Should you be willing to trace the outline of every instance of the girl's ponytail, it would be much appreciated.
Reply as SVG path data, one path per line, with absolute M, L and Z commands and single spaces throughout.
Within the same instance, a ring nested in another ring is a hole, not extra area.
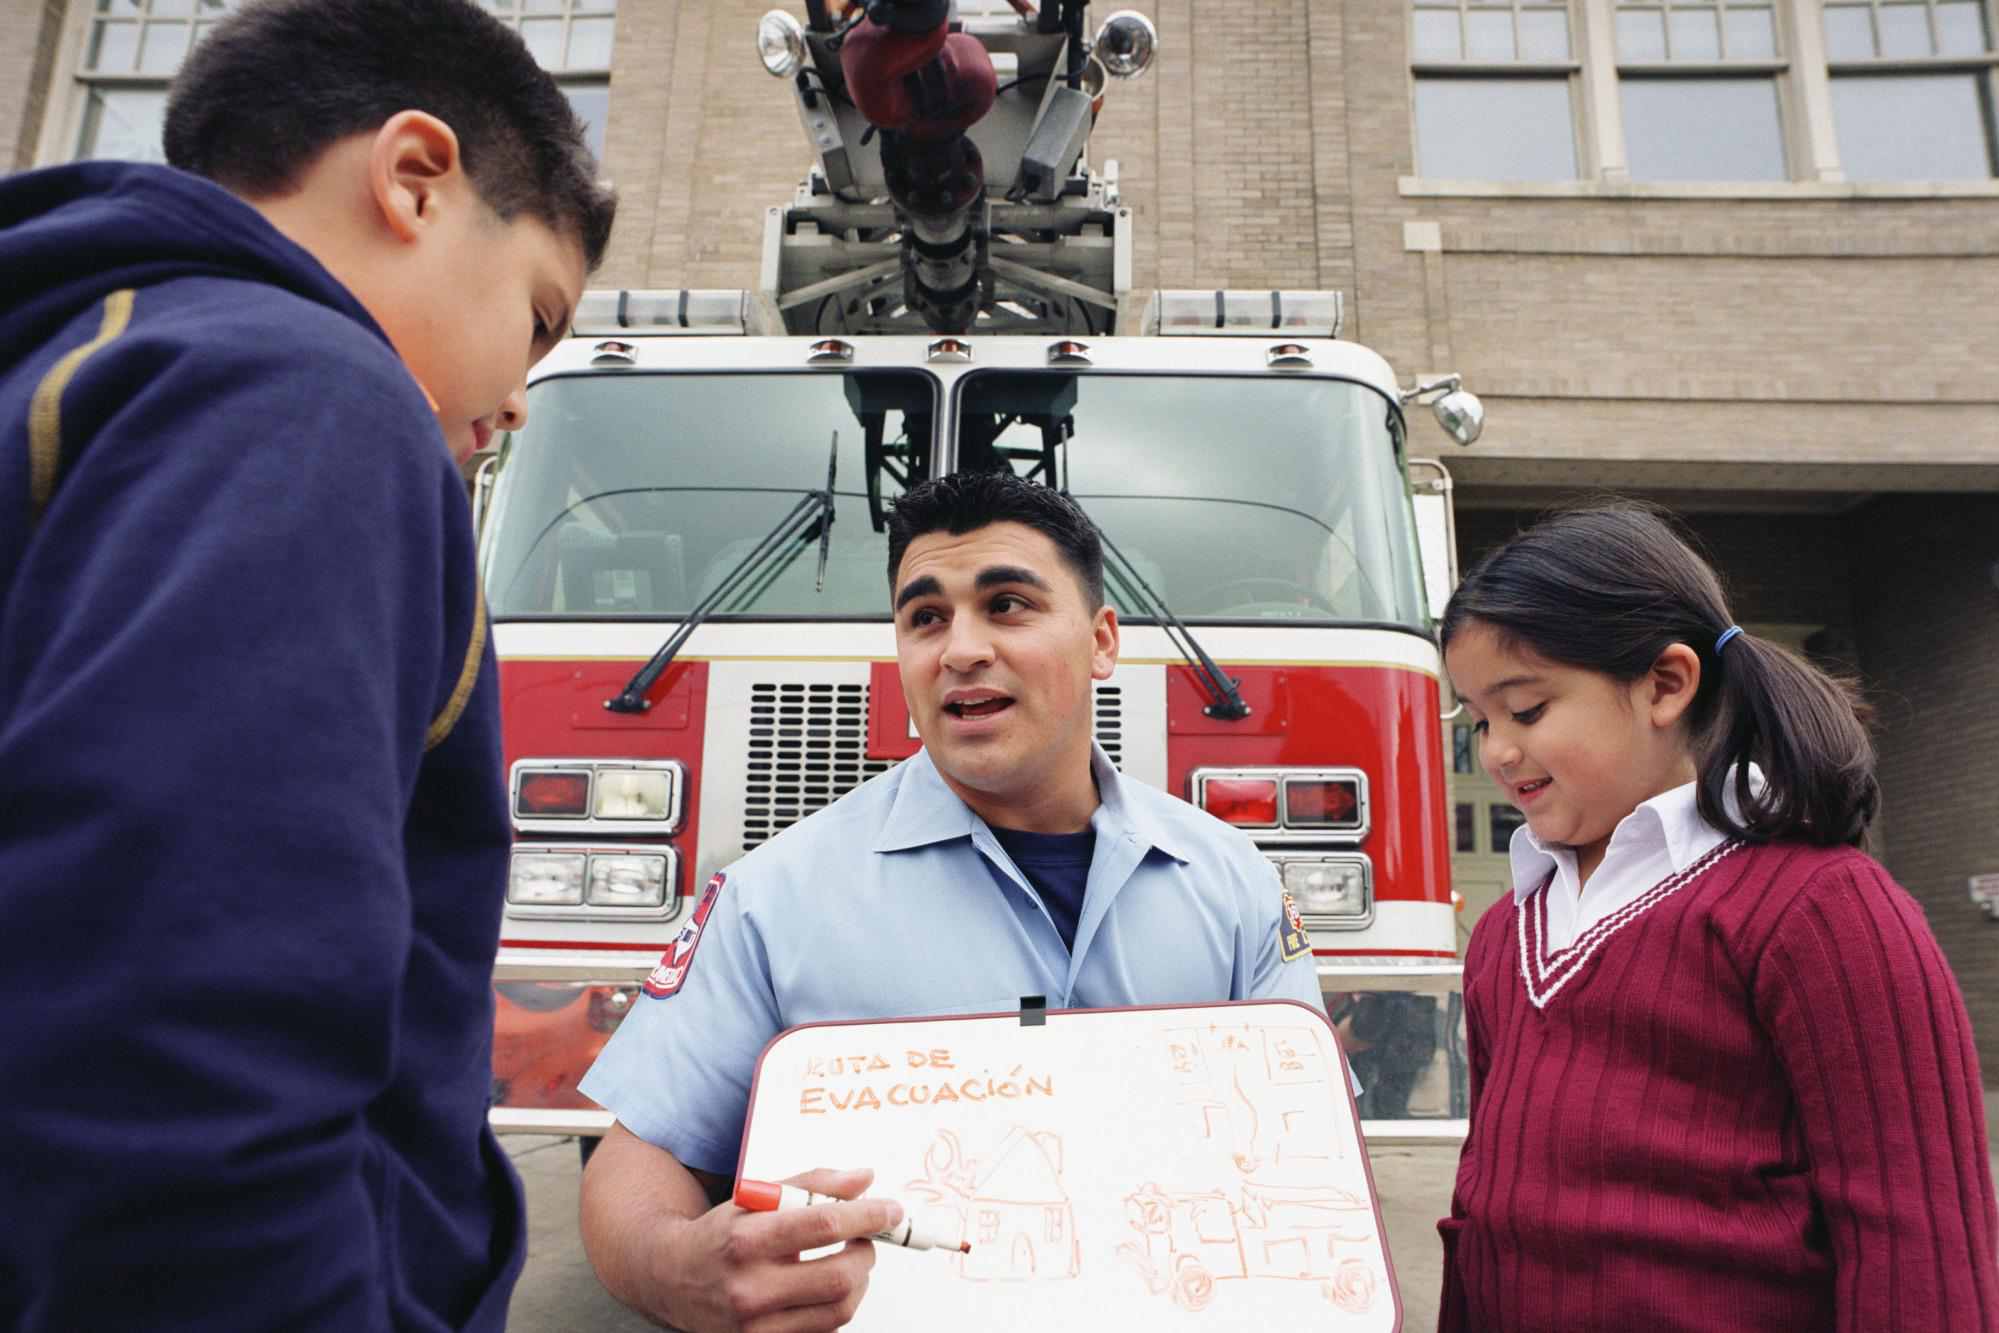
M 1878 806 L 1873 750 L 1856 690 L 1780 648 L 1736 630 L 1715 571 L 1681 538 L 1663 512 L 1641 504 L 1622 502 L 1558 512 L 1483 557 L 1455 591 L 1439 627 L 1443 647 L 1468 624 L 1481 623 L 1551 661 L 1633 681 L 1647 674 L 1667 647 L 1682 642 L 1700 654 L 1703 677 L 1686 719 L 1697 760 L 1697 801 L 1701 816 L 1717 829 L 1756 840 L 1792 839 L 1827 845 L 1861 842 Z M 1761 767 L 1765 785 L 1759 793 L 1750 788 L 1747 761 Z
M 1826 845 L 1861 843 L 1879 805 L 1873 745 L 1862 720 L 1868 712 L 1851 683 L 1835 678 L 1771 643 L 1738 632 L 1719 649 L 1704 653 L 1703 696 L 1713 690 L 1713 706 L 1698 736 L 1699 770 L 1697 800 L 1701 816 L 1715 828 L 1761 841 L 1791 839 Z M 1745 760 L 1757 763 L 1765 777 L 1762 791 L 1751 791 Z

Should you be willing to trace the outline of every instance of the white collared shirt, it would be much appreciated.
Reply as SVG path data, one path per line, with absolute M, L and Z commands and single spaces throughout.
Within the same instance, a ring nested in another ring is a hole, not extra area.
M 1543 843 L 1525 823 L 1516 829 L 1510 841 L 1509 856 L 1515 902 L 1522 905 L 1554 870 L 1548 889 L 1546 949 L 1559 951 L 1572 943 L 1582 932 L 1636 900 L 1668 876 L 1686 868 L 1725 840 L 1726 835 L 1702 819 L 1696 804 L 1696 783 L 1689 782 L 1644 801 L 1617 825 L 1585 895 L 1580 884 L 1576 853 L 1569 846 Z M 1760 768 L 1749 765 L 1751 788 L 1760 790 L 1764 782 Z M 1739 814 L 1731 782 L 1724 802 L 1732 815 Z

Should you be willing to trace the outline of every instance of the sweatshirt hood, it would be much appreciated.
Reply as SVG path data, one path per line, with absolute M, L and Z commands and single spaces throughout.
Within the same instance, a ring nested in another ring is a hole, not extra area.
M 0 177 L 0 274 L 4 274 L 6 320 L 0 322 L 0 366 L 13 364 L 107 294 L 189 276 L 234 277 L 282 288 L 351 317 L 386 342 L 386 336 L 358 300 L 307 251 L 280 232 L 253 207 L 206 179 L 168 167 L 124 162 L 89 162 Z

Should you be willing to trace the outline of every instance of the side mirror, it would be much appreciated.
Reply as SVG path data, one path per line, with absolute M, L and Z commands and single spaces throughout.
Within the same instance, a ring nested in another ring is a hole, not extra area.
M 1479 438 L 1484 427 L 1485 413 L 1481 400 L 1462 386 L 1462 376 L 1450 374 L 1424 381 L 1420 379 L 1415 386 L 1400 393 L 1401 402 L 1406 405 L 1414 401 L 1429 401 L 1439 424 L 1459 446 L 1469 446 Z

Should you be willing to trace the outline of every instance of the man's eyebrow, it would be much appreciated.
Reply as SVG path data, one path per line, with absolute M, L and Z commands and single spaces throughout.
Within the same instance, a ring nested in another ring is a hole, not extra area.
M 899 613 L 907 604 L 922 597 L 940 595 L 943 587 L 936 577 L 927 575 L 918 578 L 903 587 L 896 599 L 894 610 Z
M 1051 591 L 1050 586 L 1041 576 L 1023 567 L 1004 565 L 997 565 L 983 568 L 975 578 L 975 588 L 984 589 L 1007 584 L 1021 584 L 1044 591 Z

